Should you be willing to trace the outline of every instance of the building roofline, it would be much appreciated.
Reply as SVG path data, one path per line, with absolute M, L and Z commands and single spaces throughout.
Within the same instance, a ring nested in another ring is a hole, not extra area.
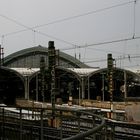
M 33 47 L 24 49 L 16 52 L 9 55 L 4 58 L 4 63 L 6 64 L 11 61 L 15 59 L 24 55 L 28 55 L 32 53 L 42 53 L 40 52 L 44 53 L 48 53 L 48 48 L 46 47 L 44 47 L 40 45 Z M 74 64 L 79 67 L 84 68 L 89 68 L 89 66 L 83 63 L 77 59 L 65 53 L 60 51 L 59 54 L 60 58 L 70 62 L 70 63 Z

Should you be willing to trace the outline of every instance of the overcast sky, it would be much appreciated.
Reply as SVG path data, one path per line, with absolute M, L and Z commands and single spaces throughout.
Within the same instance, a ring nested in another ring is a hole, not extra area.
M 2 47 L 4 47 L 5 56 L 6 56 L 17 51 L 39 45 L 43 46 L 48 47 L 48 41 L 53 40 L 55 43 L 55 47 L 66 53 L 76 57 L 87 64 L 93 67 L 106 67 L 106 59 L 108 53 L 112 53 L 113 57 L 116 61 L 116 66 L 122 68 L 127 67 L 133 68 L 140 67 L 140 0 L 137 0 L 136 3 L 132 0 L 0 0 L 0 34 Z M 114 41 L 123 40 L 118 42 Z M 128 39 L 127 41 L 123 41 L 126 39 Z M 113 43 L 106 43 L 111 42 Z

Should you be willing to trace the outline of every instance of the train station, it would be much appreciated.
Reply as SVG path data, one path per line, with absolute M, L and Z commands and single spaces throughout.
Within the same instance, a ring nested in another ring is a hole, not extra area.
M 47 102 L 51 102 L 51 98 L 52 78 L 54 78 L 54 82 L 55 100 L 62 100 L 60 101 L 66 104 L 71 96 L 73 103 L 79 104 L 81 99 L 82 100 L 86 99 L 91 100 L 110 101 L 110 100 L 119 102 L 124 101 L 126 97 L 140 97 L 140 71 L 133 71 L 125 69 L 118 68 L 114 65 L 113 60 L 112 54 L 107 55 L 107 60 L 106 68 L 93 68 L 86 65 L 75 58 L 58 50 L 55 49 L 53 41 L 50 41 L 48 47 L 38 46 L 31 48 L 25 49 L 14 53 L 4 58 L 4 63 L 1 55 L 0 80 L 0 102 L 8 104 L 15 104 L 16 99 L 23 99 L 39 101 Z M 111 64 L 111 73 L 109 76 L 110 70 L 109 72 L 108 68 Z M 112 92 L 110 96 L 110 85 Z M 111 59 L 112 61 L 108 60 Z
M 5 138 L 32 139 L 37 138 L 42 140 L 47 139 L 53 140 L 56 139 L 72 140 L 77 139 L 100 139 L 98 140 L 106 139 L 123 138 L 128 139 L 129 137 L 134 139 L 139 137 L 139 123 L 140 119 L 139 115 L 140 83 L 140 71 L 135 71 L 118 68 L 115 66 L 112 54 L 107 54 L 107 63 L 105 68 L 96 68 L 90 67 L 79 61 L 79 60 L 56 49 L 53 41 L 49 41 L 48 47 L 38 46 L 22 50 L 14 53 L 4 58 L 2 49 L 1 47 L 0 72 L 0 114 L 1 118 L 0 121 L 1 125 L 0 130 L 0 138 Z M 131 130 L 135 130 L 132 134 Z M 15 128 L 13 130 L 13 124 Z

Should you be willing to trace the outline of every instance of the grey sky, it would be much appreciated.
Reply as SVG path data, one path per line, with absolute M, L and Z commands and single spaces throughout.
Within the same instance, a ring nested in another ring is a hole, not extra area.
M 0 30 L 1 42 L 5 52 L 5 56 L 22 49 L 32 47 L 38 45 L 42 45 L 47 47 L 49 40 L 54 40 L 56 49 L 59 49 L 73 56 L 76 54 L 77 58 L 81 57 L 81 61 L 85 62 L 89 65 L 95 67 L 106 67 L 106 61 L 103 60 L 107 58 L 107 53 L 112 53 L 114 58 L 116 58 L 116 63 L 117 67 L 140 67 L 140 39 L 134 39 L 127 41 L 123 41 L 115 43 L 109 43 L 101 45 L 95 45 L 82 48 L 76 46 L 81 46 L 111 41 L 124 39 L 131 38 L 135 35 L 135 37 L 140 37 L 140 0 L 137 0 L 136 4 L 134 4 L 133 0 L 0 0 Z M 15 32 L 23 30 L 32 27 L 38 26 L 46 24 L 46 26 L 39 27 L 32 30 L 28 30 L 16 33 Z M 128 3 L 126 2 L 130 2 L 130 3 L 118 6 L 119 4 Z M 65 50 L 67 48 L 76 48 L 72 49 Z M 133 13 L 135 8 L 135 14 Z M 79 17 L 73 17 L 79 15 Z M 70 18 L 69 20 L 66 18 Z

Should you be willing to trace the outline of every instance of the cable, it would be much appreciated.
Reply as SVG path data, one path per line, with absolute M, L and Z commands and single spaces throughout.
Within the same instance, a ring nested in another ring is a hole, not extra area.
M 27 26 L 26 26 L 19 22 L 4 15 L 0 14 L 0 16 L 10 21 L 14 22 L 14 23 L 27 29 L 27 30 L 31 30 L 34 31 L 33 28 L 31 28 Z M 5 35 L 4 34 L 4 36 L 5 36 Z
M 85 47 L 85 45 L 81 46 L 76 46 L 79 48 L 85 48 L 91 46 L 96 46 L 108 44 L 119 43 L 120 42 L 133 40 L 138 39 L 140 39 L 140 37 L 133 37 L 129 38 L 121 39 L 116 40 L 108 41 L 96 43 L 91 44 L 87 44 Z M 66 50 L 76 49 L 74 47 L 71 47 L 67 48 L 60 49 L 65 51 Z
M 100 45 L 109 44 L 125 41 L 136 39 L 139 39 L 140 37 L 135 37 L 135 10 L 136 0 L 135 1 L 131 1 L 123 3 L 116 5 L 115 5 L 101 9 L 100 9 L 93 11 L 78 15 L 69 17 L 67 18 L 62 19 L 58 20 L 45 24 L 33 27 L 29 27 L 22 24 L 13 19 L 10 18 L 3 15 L 0 15 L 0 16 L 17 24 L 18 25 L 22 26 L 22 27 L 26 28 L 26 29 L 10 33 L 4 35 L 2 36 L 7 36 L 11 35 L 25 31 L 30 30 L 34 32 L 35 33 L 41 34 L 41 35 L 52 38 L 59 41 L 63 42 L 70 45 L 74 46 L 74 47 L 63 49 L 60 50 L 68 50 L 75 49 L 75 46 L 80 49 L 81 48 L 86 48 L 90 46 L 95 46 Z M 98 12 L 102 12 L 113 8 L 129 4 L 132 4 L 130 3 L 134 3 L 134 33 L 133 38 L 129 38 L 116 40 L 103 42 L 92 44 L 81 46 L 76 45 L 73 43 L 57 38 L 42 32 L 34 30 L 36 28 L 38 28 L 52 24 L 58 23 L 69 20 L 77 18 L 88 15 L 93 14 Z
M 3 15 L 0 15 L 2 17 L 17 24 L 18 25 L 23 27 L 27 29 L 22 30 L 22 31 L 26 31 L 30 30 L 34 33 L 37 33 L 47 37 L 52 38 L 61 42 L 74 46 L 77 46 L 73 43 L 71 43 L 69 42 L 55 37 L 44 33 L 33 29 L 33 28 L 27 26 L 15 20 Z M 17 32 L 12 32 L 1 36 L 5 37 L 11 35 L 13 35 L 17 33 L 20 33 L 21 31 L 15 31 Z
M 104 8 L 93 11 L 88 12 L 81 14 L 69 17 L 68 17 L 61 19 L 57 20 L 44 24 L 32 27 L 31 28 L 27 27 L 20 23 L 15 21 L 15 20 L 9 18 L 5 16 L 1 15 L 0 16 L 12 21 L 21 26 L 25 27 L 27 29 L 17 31 L 15 32 L 8 33 L 3 36 L 7 36 L 15 34 L 29 30 L 34 30 L 34 29 L 50 25 L 66 21 L 74 19 L 85 16 L 101 12 L 114 8 L 122 6 L 133 3 L 134 1 L 135 0 L 131 1 L 119 4 Z
M 62 22 L 74 19 L 85 16 L 97 13 L 101 12 L 114 8 L 126 5 L 130 4 L 134 2 L 134 1 L 135 0 L 131 1 L 119 4 L 104 8 L 92 11 L 77 15 L 65 18 L 57 20 L 44 24 L 33 27 L 34 28 L 38 28 L 50 25 Z
M 89 63 L 98 62 L 103 62 L 108 60 L 106 59 L 101 59 L 97 60 L 85 61 L 85 63 Z M 125 55 L 122 59 L 122 57 L 116 58 L 114 58 L 116 61 L 126 59 L 128 59 L 128 54 L 127 57 Z M 131 59 L 140 58 L 140 55 L 136 56 L 132 56 L 130 57 Z
M 101 52 L 109 53 L 107 52 L 118 54 L 124 54 L 122 52 L 114 51 L 101 49 L 93 48 L 87 48 L 89 49 Z M 85 46 L 85 48 L 86 48 L 86 47 Z
M 47 37 L 52 38 L 58 41 L 68 44 L 74 46 L 78 46 L 73 43 L 60 39 L 55 37 L 42 32 L 38 31 L 35 32 L 37 33 Z
M 134 9 L 133 15 L 134 13 L 133 18 L 134 16 L 133 23 L 133 39 L 135 36 L 135 30 L 136 26 L 135 28 L 136 22 L 135 24 L 136 18 L 136 0 L 134 2 L 134 6 L 133 11 Z
M 36 31 L 34 29 L 33 36 L 33 46 L 36 46 Z

